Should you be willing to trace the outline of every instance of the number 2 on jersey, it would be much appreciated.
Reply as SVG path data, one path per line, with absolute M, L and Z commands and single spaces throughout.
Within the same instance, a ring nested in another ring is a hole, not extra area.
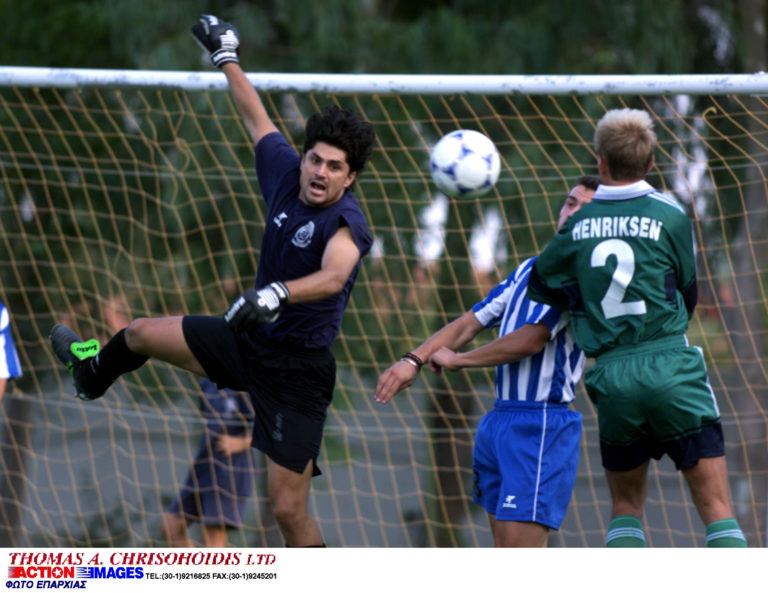
M 642 315 L 646 313 L 646 302 L 642 300 L 623 302 L 627 288 L 631 282 L 635 271 L 635 257 L 631 246 L 624 241 L 617 239 L 610 239 L 597 244 L 591 253 L 591 264 L 593 268 L 605 266 L 609 256 L 616 256 L 617 264 L 607 291 L 601 301 L 601 307 L 605 318 L 609 319 L 625 315 Z

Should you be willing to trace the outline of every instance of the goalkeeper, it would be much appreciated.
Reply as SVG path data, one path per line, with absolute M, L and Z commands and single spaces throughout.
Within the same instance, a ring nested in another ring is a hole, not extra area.
M 373 241 L 368 225 L 351 189 L 371 153 L 375 139 L 374 127 L 354 113 L 332 106 L 308 118 L 302 156 L 296 152 L 279 132 L 239 63 L 239 33 L 232 25 L 204 14 L 191 32 L 209 54 L 211 62 L 225 73 L 234 102 L 255 147 L 256 170 L 267 213 L 255 286 L 236 299 L 223 316 L 188 316 L 136 319 L 112 337 L 100 352 L 96 340 L 82 341 L 72 330 L 57 324 L 51 332 L 52 348 L 73 375 L 76 396 L 87 401 L 100 397 L 119 376 L 142 366 L 151 357 L 211 379 L 219 387 L 249 392 L 254 409 L 253 446 L 268 456 L 268 493 L 286 546 L 324 546 L 322 535 L 307 507 L 311 478 L 321 474 L 317 462 L 325 420 L 335 382 L 335 361 L 330 348 L 339 331 L 343 314 L 361 264 Z

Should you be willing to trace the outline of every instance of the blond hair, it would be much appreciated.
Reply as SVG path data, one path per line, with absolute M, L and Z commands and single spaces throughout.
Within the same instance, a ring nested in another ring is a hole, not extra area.
M 624 108 L 611 110 L 605 113 L 598 123 L 595 131 L 594 146 L 597 153 L 604 161 L 612 178 L 617 181 L 635 181 L 645 178 L 652 161 L 657 141 L 650 115 L 643 110 Z

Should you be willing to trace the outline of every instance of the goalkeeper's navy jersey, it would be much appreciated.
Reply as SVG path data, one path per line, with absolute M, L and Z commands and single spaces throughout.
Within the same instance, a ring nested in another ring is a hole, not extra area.
M 569 403 L 574 400 L 574 385 L 580 380 L 586 356 L 575 344 L 569 325 L 569 313 L 530 300 L 526 293 L 530 274 L 535 257 L 525 261 L 479 303 L 473 306 L 473 311 L 479 322 L 488 328 L 499 326 L 499 338 L 529 324 L 544 323 L 551 331 L 550 339 L 541 352 L 516 362 L 496 366 L 496 395 L 498 399 L 519 401 Z
M 673 335 L 684 335 L 695 302 L 686 305 L 684 294 L 695 294 L 696 275 L 691 223 L 681 206 L 672 198 L 659 193 L 644 180 L 629 185 L 617 186 L 600 185 L 591 203 L 585 205 L 568 220 L 538 258 L 529 287 L 531 298 L 570 310 L 575 340 L 588 356 L 596 356 L 615 347 L 632 345 Z
M 348 226 L 362 257 L 367 254 L 372 244 L 372 237 L 366 220 L 352 192 L 347 190 L 340 200 L 327 207 L 320 208 L 307 206 L 299 198 L 300 157 L 280 133 L 275 132 L 263 137 L 255 148 L 255 160 L 259 183 L 267 208 L 267 212 L 255 285 L 260 288 L 274 281 L 286 281 L 306 276 L 319 271 L 327 243 L 340 227 Z M 276 322 L 256 327 L 254 333 L 299 347 L 308 348 L 328 347 L 334 340 L 340 331 L 342 316 L 360 267 L 359 261 L 341 293 L 318 301 L 286 305 Z

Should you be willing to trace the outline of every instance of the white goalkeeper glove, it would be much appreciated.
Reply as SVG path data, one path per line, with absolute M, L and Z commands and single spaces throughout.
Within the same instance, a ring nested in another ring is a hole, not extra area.
M 192 27 L 191 32 L 199 44 L 210 53 L 209 58 L 214 67 L 220 67 L 224 64 L 230 62 L 239 63 L 239 48 L 240 42 L 239 33 L 235 27 L 229 23 L 220 20 L 212 15 L 201 15 L 199 22 Z
M 244 331 L 254 326 L 273 322 L 277 320 L 284 305 L 288 300 L 289 292 L 286 286 L 281 282 L 274 282 L 263 288 L 259 289 L 250 289 L 232 303 L 224 318 L 229 327 L 236 331 Z

